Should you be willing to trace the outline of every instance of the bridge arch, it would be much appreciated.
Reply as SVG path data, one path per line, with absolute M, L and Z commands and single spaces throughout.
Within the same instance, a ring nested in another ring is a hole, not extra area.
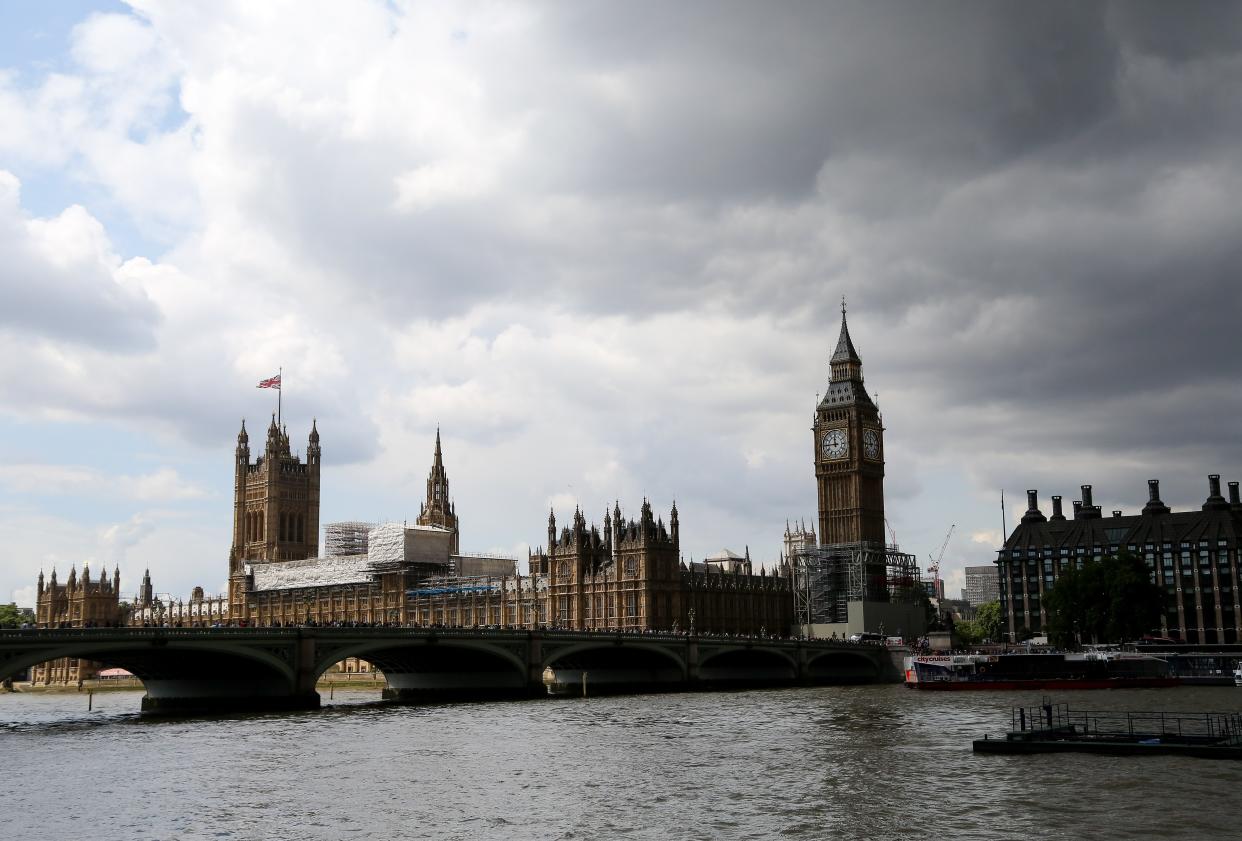
M 543 656 L 542 668 L 555 668 L 559 665 L 568 666 L 572 663 L 593 662 L 604 664 L 613 661 L 639 662 L 640 657 L 650 662 L 663 662 L 676 668 L 684 680 L 687 673 L 687 665 L 684 659 L 668 647 L 657 643 L 632 642 L 628 639 L 622 640 L 603 638 L 555 648 Z
M 544 684 L 552 694 L 604 694 L 665 691 L 684 687 L 689 679 L 687 663 L 676 651 L 658 643 L 616 638 L 604 638 L 551 648 L 542 658 Z
M 146 685 L 149 681 L 178 677 L 199 676 L 214 666 L 222 666 L 229 672 L 240 668 L 250 676 L 257 672 L 263 676 L 276 677 L 291 685 L 296 677 L 292 666 L 273 652 L 251 646 L 186 642 L 171 639 L 154 646 L 150 641 L 94 641 L 83 639 L 69 643 L 61 643 L 16 654 L 0 663 L 0 680 L 39 664 L 63 658 L 83 659 L 127 669 Z
M 366 660 L 387 673 L 382 664 L 386 662 L 395 665 L 416 665 L 420 653 L 429 664 L 432 658 L 438 661 L 457 652 L 465 652 L 479 659 L 501 661 L 509 665 L 517 674 L 526 675 L 527 661 L 505 648 L 485 641 L 456 638 L 433 637 L 408 639 L 381 639 L 359 642 L 351 645 L 335 647 L 320 655 L 313 668 L 316 677 L 321 676 L 334 664 L 346 658 L 355 657 Z
M 808 660 L 805 669 L 805 679 L 810 683 L 847 684 L 876 682 L 881 676 L 881 666 L 877 659 L 877 653 L 837 648 L 811 656 Z M 878 650 L 879 654 L 883 654 L 883 650 Z
M 313 665 L 314 677 L 322 675 L 332 664 L 348 657 L 358 657 L 372 663 L 384 676 L 387 686 L 383 694 L 384 700 L 413 702 L 485 697 L 510 697 L 530 694 L 531 689 L 526 660 L 505 647 L 485 640 L 427 634 L 426 636 L 378 638 L 326 648 Z
M 742 659 L 743 656 L 757 660 L 780 662 L 796 670 L 797 662 L 795 658 L 790 652 L 778 649 L 756 646 L 721 649 L 716 650 L 700 655 L 700 667 L 718 664 L 721 659 Z

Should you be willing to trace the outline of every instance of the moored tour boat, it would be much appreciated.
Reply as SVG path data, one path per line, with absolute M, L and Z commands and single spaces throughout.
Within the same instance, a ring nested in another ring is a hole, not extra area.
M 1091 652 L 1082 654 L 936 654 L 914 655 L 905 658 L 905 682 L 907 687 L 925 690 L 979 690 L 1148 688 L 1178 686 L 1180 679 L 1170 675 L 1167 662 L 1159 658 L 1140 654 Z

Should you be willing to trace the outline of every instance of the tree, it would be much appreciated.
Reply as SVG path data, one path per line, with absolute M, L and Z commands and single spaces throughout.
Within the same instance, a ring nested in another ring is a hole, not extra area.
M 1063 569 L 1051 591 L 1045 596 L 1044 605 L 1048 615 L 1048 630 L 1050 642 L 1061 647 L 1075 647 L 1084 642 L 1118 642 L 1139 637 L 1158 624 L 1164 607 L 1165 591 L 1151 581 L 1151 574 L 1143 559 L 1123 551 L 1098 561 L 1089 560 L 1081 566 Z
M 33 613 L 29 609 L 19 608 L 13 603 L 8 604 L 0 604 L 0 628 L 18 628 L 24 623 L 29 623 L 34 621 Z
M 994 642 L 1000 640 L 1003 629 L 1003 624 L 999 601 L 991 601 L 978 606 L 975 615 L 975 622 L 982 638 L 990 640 Z
M 969 646 L 982 642 L 985 636 L 977 620 L 967 620 L 963 619 L 956 622 L 954 629 L 955 633 L 964 645 Z

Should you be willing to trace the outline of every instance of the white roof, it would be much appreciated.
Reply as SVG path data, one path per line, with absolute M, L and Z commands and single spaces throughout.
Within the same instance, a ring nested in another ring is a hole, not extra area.
M 349 584 L 360 584 L 370 582 L 372 575 L 367 555 L 348 555 L 277 562 L 252 562 L 255 591 L 262 591 Z

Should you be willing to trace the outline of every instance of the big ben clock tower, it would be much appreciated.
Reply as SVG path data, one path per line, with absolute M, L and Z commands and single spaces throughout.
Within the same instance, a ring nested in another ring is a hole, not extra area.
M 814 459 L 818 493 L 820 545 L 871 543 L 883 547 L 885 533 L 883 483 L 884 472 L 883 429 L 878 409 L 864 387 L 861 362 L 849 335 L 843 301 L 840 336 L 831 360 L 831 379 L 826 393 L 816 409 L 814 424 Z

